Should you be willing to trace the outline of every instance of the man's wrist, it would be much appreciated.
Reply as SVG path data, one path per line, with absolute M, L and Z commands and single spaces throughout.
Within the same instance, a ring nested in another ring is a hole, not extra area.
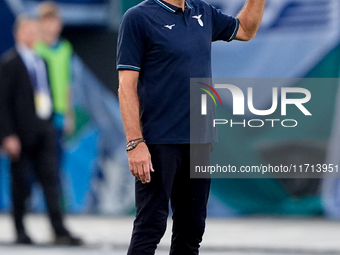
M 127 146 L 126 151 L 128 152 L 136 148 L 138 144 L 145 142 L 144 143 L 146 142 L 143 137 L 140 138 L 134 139 L 127 142 Z

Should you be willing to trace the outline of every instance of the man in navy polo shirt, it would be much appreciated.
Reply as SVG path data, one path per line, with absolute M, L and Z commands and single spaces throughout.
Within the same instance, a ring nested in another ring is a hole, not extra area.
M 128 142 L 127 148 L 131 173 L 136 177 L 135 191 L 137 212 L 128 255 L 154 254 L 157 246 L 165 231 L 170 200 L 173 213 L 173 231 L 170 255 L 181 254 L 186 255 L 197 254 L 205 228 L 206 210 L 210 187 L 210 179 L 190 179 L 190 160 L 196 160 L 199 165 L 209 165 L 209 158 L 200 156 L 210 153 L 214 135 L 203 135 L 197 144 L 190 146 L 190 78 L 211 78 L 211 42 L 219 40 L 230 41 L 235 40 L 248 41 L 254 37 L 260 25 L 264 10 L 265 0 L 248 0 L 242 10 L 236 18 L 224 14 L 207 3 L 200 0 L 147 0 L 129 10 L 124 16 L 119 33 L 118 45 L 117 68 L 119 72 L 119 94 L 121 110 Z

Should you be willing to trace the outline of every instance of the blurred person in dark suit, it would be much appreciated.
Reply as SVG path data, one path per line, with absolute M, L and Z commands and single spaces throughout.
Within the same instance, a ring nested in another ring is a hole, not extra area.
M 31 17 L 19 15 L 14 26 L 14 33 L 16 46 L 4 55 L 1 60 L 0 71 L 0 143 L 11 159 L 12 196 L 13 204 L 13 216 L 17 237 L 16 242 L 23 244 L 32 244 L 32 240 L 27 234 L 23 221 L 27 199 L 29 198 L 30 190 L 28 183 L 29 174 L 32 169 L 44 192 L 48 213 L 55 236 L 54 244 L 73 245 L 79 245 L 83 242 L 78 238 L 73 237 L 65 227 L 61 210 L 60 195 L 57 182 L 58 178 L 56 168 L 57 161 L 55 143 L 55 133 L 51 123 L 52 105 L 46 69 L 44 61 L 34 53 L 33 46 L 40 36 L 39 25 L 38 21 Z

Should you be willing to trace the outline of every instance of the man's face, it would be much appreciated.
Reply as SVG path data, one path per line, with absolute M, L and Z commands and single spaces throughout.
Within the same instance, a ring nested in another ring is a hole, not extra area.
M 59 37 L 60 34 L 62 29 L 62 24 L 61 20 L 57 17 L 47 17 L 49 18 L 44 18 L 41 22 L 42 33 L 48 36 Z
M 29 20 L 23 22 L 18 29 L 16 38 L 18 42 L 23 44 L 30 48 L 33 48 L 34 44 L 40 39 L 40 27 L 38 22 L 37 21 Z

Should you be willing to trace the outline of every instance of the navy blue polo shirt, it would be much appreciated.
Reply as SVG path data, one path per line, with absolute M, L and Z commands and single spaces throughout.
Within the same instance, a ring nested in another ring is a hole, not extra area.
M 147 0 L 128 10 L 123 17 L 120 28 L 118 41 L 117 70 L 132 70 L 139 71 L 138 95 L 140 100 L 142 129 L 145 140 L 150 144 L 190 144 L 190 78 L 210 78 L 212 74 L 211 69 L 211 42 L 219 40 L 230 41 L 234 39 L 237 33 L 239 25 L 238 19 L 224 14 L 204 1 L 198 0 L 186 0 L 185 11 L 162 0 Z M 201 138 L 199 142 L 208 143 L 215 139 L 211 134 Z

